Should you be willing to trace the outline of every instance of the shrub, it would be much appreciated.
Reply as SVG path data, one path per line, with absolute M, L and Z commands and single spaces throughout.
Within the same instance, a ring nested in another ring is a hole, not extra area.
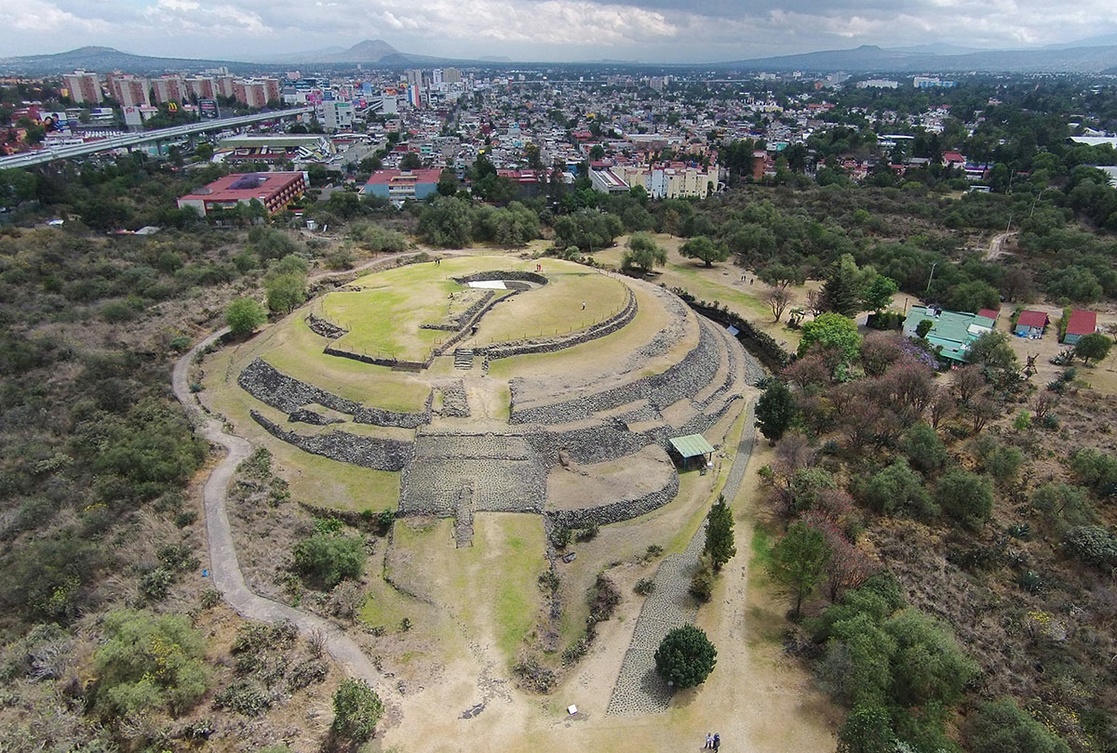
M 1019 708 L 1012 699 L 985 702 L 967 720 L 964 731 L 970 749 L 988 753 L 1016 753 L 1023 750 L 1032 753 L 1070 753 L 1070 748 L 1055 732 Z
M 654 657 L 656 669 L 659 675 L 675 688 L 680 689 L 692 687 L 703 683 L 715 667 L 717 654 L 716 650 L 703 630 L 690 624 L 669 631 L 656 651 Z
M 1064 546 L 1070 554 L 1080 560 L 1096 567 L 1108 570 L 1117 567 L 1117 536 L 1105 528 L 1095 525 L 1084 525 L 1073 528 L 1067 533 Z
M 325 590 L 330 590 L 343 580 L 360 578 L 363 572 L 365 553 L 362 540 L 358 537 L 329 532 L 319 532 L 296 544 L 294 555 L 294 570 L 311 583 Z
M 267 314 L 262 305 L 253 298 L 244 297 L 233 300 L 229 305 L 226 311 L 225 320 L 233 337 L 237 338 L 244 337 L 250 334 L 267 320 Z
M 712 597 L 712 592 L 714 581 L 714 571 L 710 557 L 704 553 L 699 560 L 698 568 L 693 575 L 689 589 L 689 593 L 703 603 L 709 602 Z
M 934 429 L 926 423 L 921 421 L 915 424 L 905 433 L 901 442 L 901 449 L 912 467 L 921 472 L 930 475 L 942 470 L 949 458 L 946 447 Z
M 565 526 L 557 526 L 552 530 L 551 537 L 551 543 L 557 549 L 565 549 L 573 541 L 573 531 L 569 528 Z
M 878 512 L 890 515 L 900 514 L 918 518 L 927 518 L 937 514 L 938 510 L 925 486 L 921 476 L 911 469 L 903 458 L 898 458 L 890 465 L 865 481 L 856 485 L 857 496 L 867 505 Z
M 363 680 L 346 679 L 341 684 L 333 696 L 333 707 L 335 716 L 331 729 L 333 733 L 345 739 L 355 742 L 362 742 L 372 737 L 378 722 L 383 714 L 384 708 L 380 699 L 373 689 Z
M 599 527 L 597 523 L 591 523 L 590 525 L 579 530 L 575 538 L 580 542 L 589 542 L 596 538 L 599 532 Z
M 935 500 L 947 516 L 973 530 L 979 529 L 988 519 L 992 512 L 993 494 L 987 479 L 977 474 L 960 469 L 956 469 L 946 474 L 940 481 L 935 491 Z
M 594 622 L 602 622 L 610 619 L 616 607 L 621 602 L 621 594 L 612 580 L 603 574 L 599 574 L 594 584 L 589 590 L 587 598 L 590 609 L 589 621 Z
M 246 716 L 259 716 L 265 713 L 271 706 L 271 697 L 252 682 L 245 680 L 238 680 L 217 693 L 214 698 L 214 706 L 218 708 L 227 709 Z
M 634 587 L 634 592 L 640 595 L 649 595 L 655 591 L 656 586 L 654 580 L 647 578 L 638 580 Z

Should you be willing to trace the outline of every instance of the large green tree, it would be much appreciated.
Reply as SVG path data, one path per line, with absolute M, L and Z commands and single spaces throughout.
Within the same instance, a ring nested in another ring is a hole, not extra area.
M 1082 336 L 1075 345 L 1074 355 L 1082 359 L 1084 363 L 1088 363 L 1091 359 L 1099 361 L 1107 357 L 1112 345 L 1110 338 L 1103 334 L 1097 332 Z
M 226 323 L 229 327 L 232 335 L 237 338 L 244 337 L 252 333 L 255 329 L 266 321 L 267 315 L 262 305 L 253 298 L 244 297 L 232 300 L 226 311 Z
M 862 339 L 853 320 L 839 313 L 825 313 L 802 326 L 802 337 L 798 351 L 799 356 L 805 355 L 815 343 L 825 349 L 834 349 L 839 355 L 842 363 L 852 363 L 858 356 Z
M 793 599 L 792 618 L 799 619 L 803 601 L 811 595 L 825 578 L 825 569 L 831 555 L 831 550 L 822 531 L 811 527 L 800 520 L 792 524 L 782 538 L 772 548 L 768 571 L 772 578 Z
M 676 689 L 684 689 L 703 683 L 715 667 L 717 654 L 716 649 L 702 629 L 690 624 L 672 630 L 664 637 L 654 656 L 657 673 Z
M 769 384 L 757 402 L 756 409 L 756 417 L 757 425 L 763 435 L 773 444 L 780 439 L 796 418 L 796 407 L 794 397 L 786 384 L 778 379 L 773 379 Z
M 667 258 L 667 251 L 656 242 L 652 236 L 646 233 L 635 233 L 630 238 L 627 244 L 627 249 L 622 258 L 622 264 L 625 268 L 638 270 L 644 273 L 650 272 L 653 267 L 666 264 Z
M 707 268 L 712 267 L 714 262 L 722 262 L 729 258 L 730 253 L 728 248 L 704 235 L 699 235 L 688 240 L 680 248 L 681 256 L 701 260 Z
M 734 526 L 732 512 L 725 500 L 723 495 L 719 495 L 718 501 L 712 506 L 707 517 L 707 525 L 705 533 L 705 553 L 709 556 L 714 569 L 718 570 L 736 554 L 734 535 Z
M 844 254 L 832 267 L 824 283 L 822 290 L 822 305 L 825 310 L 849 317 L 856 315 L 862 308 L 862 282 L 861 273 L 852 255 Z

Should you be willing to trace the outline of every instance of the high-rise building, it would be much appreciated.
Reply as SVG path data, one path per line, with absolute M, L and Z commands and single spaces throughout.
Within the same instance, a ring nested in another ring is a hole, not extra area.
M 187 92 L 191 98 L 199 99 L 215 99 L 218 93 L 216 78 L 208 76 L 197 76 L 184 79 Z
M 152 86 L 154 93 L 156 102 L 161 103 L 167 103 L 171 102 L 182 103 L 187 99 L 185 82 L 182 76 L 176 75 L 165 75 L 152 81 Z
M 268 91 L 265 82 L 260 80 L 238 80 L 233 83 L 233 95 L 235 99 L 251 108 L 259 109 L 265 107 L 268 101 Z
M 236 77 L 226 74 L 216 77 L 217 95 L 227 98 L 234 98 L 236 95 L 235 84 L 236 86 Z
M 423 105 L 423 98 L 424 80 L 423 71 L 419 69 L 409 69 L 405 71 L 407 87 L 407 94 L 408 100 L 412 107 L 420 109 Z
M 335 100 L 326 100 L 322 102 L 323 119 L 322 126 L 328 132 L 333 132 L 352 129 L 354 109 L 351 102 Z
M 77 104 L 91 103 L 95 104 L 103 101 L 103 95 L 101 90 L 100 81 L 97 74 L 83 71 L 76 71 L 71 74 L 67 74 L 64 78 L 72 100 Z
M 445 68 L 442 72 L 442 79 L 445 84 L 459 84 L 462 80 L 461 71 L 455 68 Z
M 149 93 L 150 85 L 148 80 L 129 73 L 122 73 L 118 71 L 106 75 L 106 86 L 111 97 L 119 102 L 122 107 L 137 107 L 141 105 L 150 105 L 150 98 Z

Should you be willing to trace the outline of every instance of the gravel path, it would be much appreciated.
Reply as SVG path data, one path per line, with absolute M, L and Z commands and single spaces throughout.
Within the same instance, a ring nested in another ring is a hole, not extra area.
M 229 330 L 223 329 L 206 338 L 176 362 L 173 373 L 173 388 L 176 398 L 183 404 L 198 433 L 211 443 L 224 447 L 228 453 L 212 471 L 204 486 L 203 492 L 211 575 L 214 585 L 230 605 L 245 618 L 272 623 L 288 620 L 295 624 L 304 636 L 323 635 L 325 648 L 349 675 L 375 685 L 381 681 L 381 676 L 359 647 L 333 623 L 253 593 L 247 586 L 238 561 L 226 509 L 226 492 L 239 464 L 251 454 L 252 446 L 242 438 L 225 433 L 220 422 L 205 411 L 189 389 L 188 372 L 195 355 L 210 346 Z
M 704 524 L 696 533 L 683 553 L 665 557 L 654 577 L 655 589 L 645 600 L 635 627 L 632 640 L 624 658 L 606 713 L 610 715 L 637 715 L 665 711 L 669 707 L 672 691 L 654 670 L 654 654 L 662 640 L 670 630 L 695 621 L 699 604 L 688 592 L 690 581 L 705 543 L 705 528 Z M 749 402 L 745 415 L 745 426 L 723 493 L 727 500 L 734 500 L 739 489 L 755 442 L 753 402 Z M 753 359 L 746 354 L 746 362 Z

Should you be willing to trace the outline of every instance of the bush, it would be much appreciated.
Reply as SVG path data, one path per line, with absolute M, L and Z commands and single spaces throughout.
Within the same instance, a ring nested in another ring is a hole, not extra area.
M 938 510 L 918 473 L 911 469 L 903 458 L 898 458 L 890 465 L 865 481 L 856 484 L 857 496 L 873 510 L 888 515 L 900 514 L 923 519 L 934 516 Z
M 715 667 L 717 654 L 716 650 L 703 630 L 690 624 L 669 631 L 656 651 L 654 657 L 656 669 L 659 675 L 676 689 L 683 689 L 696 686 L 704 682 Z
M 984 753 L 1016 753 L 1023 750 L 1032 753 L 1070 753 L 1070 747 L 1048 727 L 1033 718 L 1020 708 L 1010 699 L 983 703 L 968 719 L 964 729 L 965 737 L 970 749 Z
M 922 421 L 913 425 L 905 433 L 901 442 L 901 449 L 912 467 L 925 474 L 932 475 L 942 470 L 949 458 L 946 447 L 933 427 Z
M 335 715 L 331 730 L 335 734 L 345 739 L 358 743 L 367 740 L 373 736 L 377 724 L 383 714 L 384 708 L 380 699 L 373 689 L 363 680 L 346 679 L 341 684 L 333 696 L 333 707 Z
M 1105 528 L 1095 525 L 1085 525 L 1073 528 L 1067 533 L 1064 545 L 1067 551 L 1076 558 L 1086 563 L 1105 570 L 1117 568 L 1117 536 Z
M 956 469 L 946 474 L 940 481 L 935 491 L 935 500 L 947 516 L 973 530 L 979 529 L 988 519 L 992 512 L 993 496 L 988 480 L 980 475 L 960 469 Z
M 708 555 L 703 554 L 699 560 L 698 567 L 691 579 L 689 593 L 703 603 L 709 602 L 711 598 L 715 575 L 711 560 Z
M 590 525 L 579 530 L 575 538 L 579 542 L 583 543 L 591 541 L 596 538 L 599 532 L 599 527 L 597 523 L 591 523 Z
M 229 305 L 226 311 L 225 321 L 230 330 L 232 336 L 236 338 L 245 337 L 266 321 L 267 317 L 266 312 L 261 304 L 253 298 L 244 297 L 233 300 Z
M 590 609 L 590 622 L 601 622 L 609 620 L 621 600 L 621 594 L 612 580 L 603 574 L 599 574 L 594 584 L 589 590 L 587 598 Z
M 214 696 L 214 707 L 222 709 L 226 709 L 247 716 L 259 716 L 265 713 L 271 706 L 271 697 L 252 682 L 245 680 L 239 680 L 220 691 Z
M 345 579 L 358 579 L 362 576 L 365 557 L 364 545 L 360 538 L 332 532 L 319 532 L 296 544 L 294 555 L 294 570 L 314 585 L 328 591 Z
M 646 578 L 638 580 L 634 587 L 634 591 L 636 594 L 645 596 L 654 593 L 656 586 L 654 580 Z

